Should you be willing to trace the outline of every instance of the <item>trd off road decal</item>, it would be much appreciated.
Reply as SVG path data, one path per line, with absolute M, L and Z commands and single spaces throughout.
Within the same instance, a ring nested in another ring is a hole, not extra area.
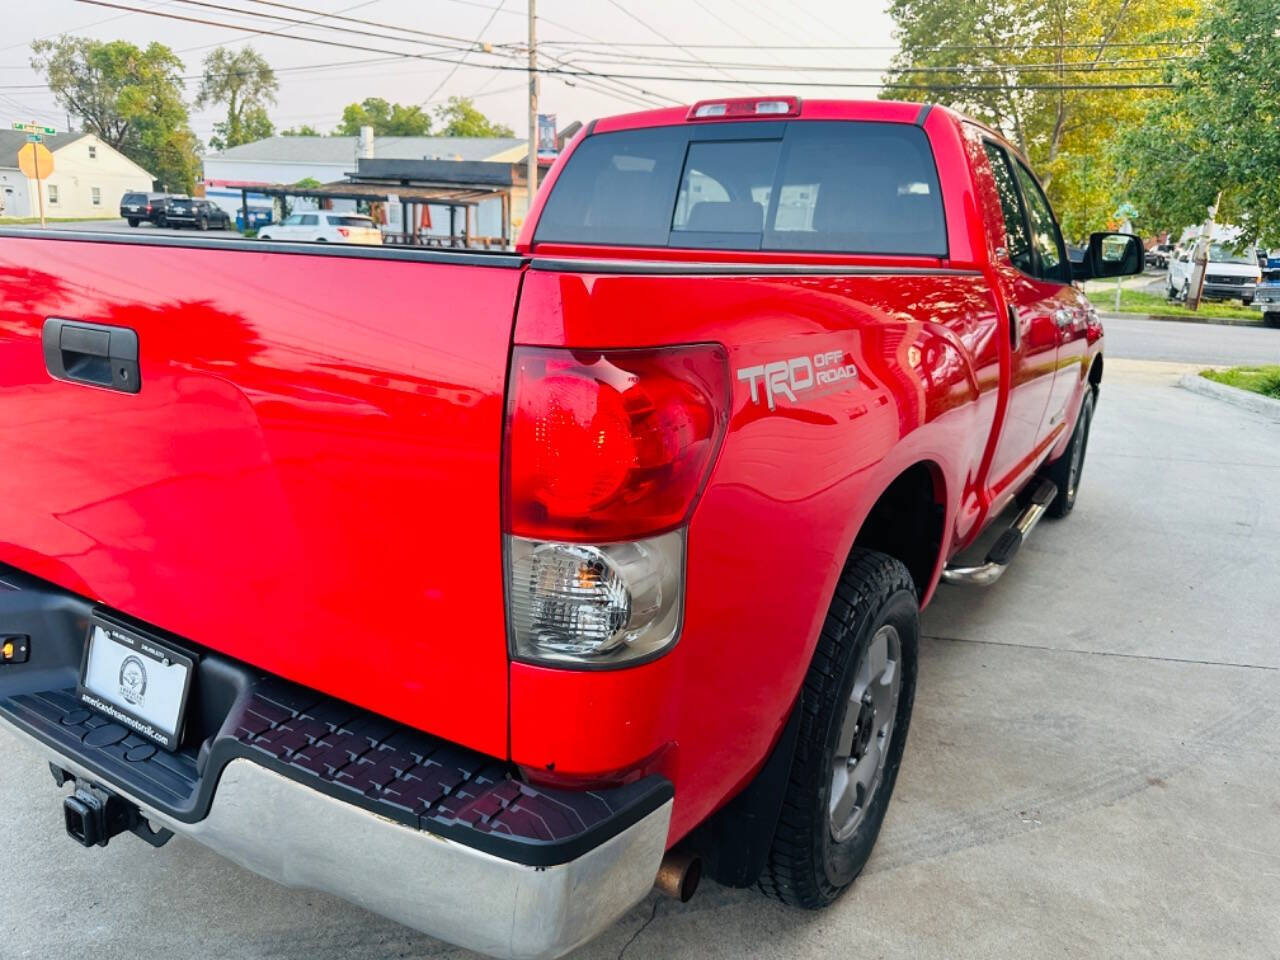
M 748 382 L 752 403 L 765 402 L 770 410 L 775 409 L 779 398 L 785 398 L 795 405 L 802 399 L 811 399 L 847 388 L 858 376 L 857 368 L 849 359 L 845 351 L 836 350 L 810 356 L 806 355 L 756 366 L 739 368 L 736 372 L 737 379 Z

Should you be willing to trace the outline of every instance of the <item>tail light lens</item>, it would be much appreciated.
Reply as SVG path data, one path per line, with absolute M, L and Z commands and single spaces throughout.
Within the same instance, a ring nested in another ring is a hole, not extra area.
M 707 478 L 727 424 L 729 396 L 726 352 L 718 344 L 644 350 L 593 351 L 516 347 L 512 358 L 505 458 L 507 593 L 511 651 L 516 658 L 565 664 L 622 664 L 657 654 L 676 640 L 683 600 L 684 528 Z
M 599 542 L 647 536 L 677 527 L 686 522 L 707 475 L 727 423 L 728 397 L 727 358 L 718 344 L 687 347 L 597 352 L 517 347 L 512 359 L 506 457 L 508 530 L 517 535 L 573 541 Z
M 349 228 L 343 227 L 338 227 L 337 230 L 340 235 L 345 238 L 350 236 L 350 232 Z

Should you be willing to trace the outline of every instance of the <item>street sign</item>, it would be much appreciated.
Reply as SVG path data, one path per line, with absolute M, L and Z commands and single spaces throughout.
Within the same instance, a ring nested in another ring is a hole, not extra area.
M 14 121 L 11 128 L 16 131 L 26 132 L 30 134 L 42 134 L 51 136 L 56 134 L 56 129 L 52 127 L 40 125 L 33 122 L 28 122 Z
M 21 148 L 18 154 L 19 168 L 24 175 L 32 179 L 41 180 L 48 178 L 54 170 L 54 161 L 53 154 L 43 144 L 33 143 L 28 143 Z
M 26 138 L 28 143 L 41 143 L 43 139 L 42 135 L 38 134 L 28 134 Z

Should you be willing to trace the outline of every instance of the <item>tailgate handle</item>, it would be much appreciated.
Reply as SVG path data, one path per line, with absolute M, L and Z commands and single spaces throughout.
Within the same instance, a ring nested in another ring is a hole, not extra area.
M 106 388 L 136 394 L 140 389 L 138 337 L 134 330 L 124 327 L 88 323 L 49 317 L 43 327 L 43 350 L 48 373 L 56 379 Z

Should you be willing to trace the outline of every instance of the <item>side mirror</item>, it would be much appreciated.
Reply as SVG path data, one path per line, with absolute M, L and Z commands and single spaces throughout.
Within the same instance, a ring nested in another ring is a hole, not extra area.
M 1072 263 L 1073 278 L 1078 280 L 1107 278 L 1139 274 L 1144 270 L 1145 252 L 1141 239 L 1133 234 L 1101 232 L 1091 234 L 1089 244 L 1081 260 Z

